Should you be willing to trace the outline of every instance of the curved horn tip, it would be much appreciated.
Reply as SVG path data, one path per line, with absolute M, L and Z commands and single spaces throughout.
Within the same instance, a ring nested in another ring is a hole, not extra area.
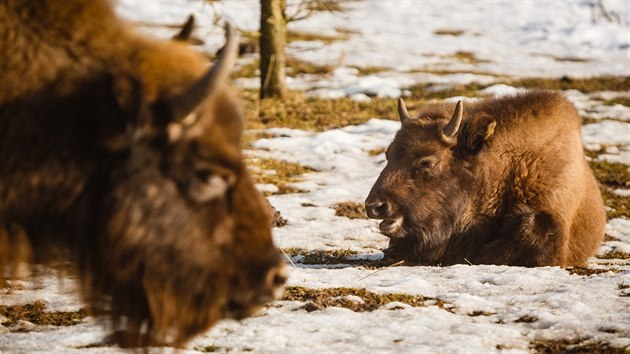
M 398 110 L 399 116 L 401 123 L 411 120 L 411 118 L 408 112 L 404 102 L 403 98 L 399 98 L 398 103 Z
M 203 76 L 177 96 L 172 97 L 171 102 L 171 117 L 175 120 L 182 120 L 197 108 L 199 104 L 213 95 L 223 83 L 227 81 L 229 77 L 231 69 L 235 62 L 238 56 L 238 36 L 232 24 L 228 21 L 225 22 L 225 32 L 226 42 L 223 50 L 212 67 Z
M 451 138 L 455 136 L 459 130 L 460 126 L 463 116 L 463 101 L 459 100 L 456 105 L 454 112 L 451 119 L 448 123 L 443 129 L 443 134 L 447 137 Z

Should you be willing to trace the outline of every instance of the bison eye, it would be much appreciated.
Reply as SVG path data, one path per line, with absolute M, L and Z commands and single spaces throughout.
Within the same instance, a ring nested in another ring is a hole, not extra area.
M 436 158 L 430 157 L 424 157 L 414 162 L 414 177 L 426 177 L 432 175 L 432 169 L 436 166 L 437 162 Z
M 224 196 L 229 189 L 236 183 L 236 176 L 226 171 L 217 172 L 209 169 L 199 169 L 194 172 L 194 179 L 190 182 L 188 192 L 190 198 L 197 202 L 202 203 L 210 201 Z
M 437 161 L 435 158 L 429 157 L 424 157 L 419 160 L 416 165 L 419 169 L 425 170 L 429 170 L 433 168 L 436 165 Z

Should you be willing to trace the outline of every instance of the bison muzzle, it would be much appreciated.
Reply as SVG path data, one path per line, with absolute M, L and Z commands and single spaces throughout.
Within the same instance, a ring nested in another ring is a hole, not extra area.
M 459 263 L 498 264 L 529 266 L 567 266 L 584 265 L 597 249 L 604 237 L 605 213 L 597 183 L 584 157 L 580 133 L 581 121 L 575 109 L 562 94 L 548 91 L 532 91 L 502 98 L 488 99 L 464 108 L 461 100 L 455 107 L 445 104 L 432 105 L 424 109 L 415 120 L 411 118 L 402 99 L 399 100 L 399 114 L 402 126 L 386 152 L 387 163 L 365 201 L 369 218 L 383 219 L 378 228 L 391 239 L 384 256 L 414 263 L 433 265 L 446 265 Z
M 180 345 L 223 318 L 244 318 L 281 294 L 286 279 L 284 263 L 272 242 L 269 207 L 254 185 L 244 165 L 240 142 L 244 123 L 241 104 L 226 85 L 238 46 L 233 30 L 227 26 L 227 41 L 222 55 L 209 70 L 205 58 L 179 41 L 158 41 L 141 35 L 116 17 L 108 0 L 1 0 L 0 5 L 0 239 L 0 275 L 15 261 L 39 262 L 55 259 L 69 259 L 77 266 L 83 297 L 93 314 L 109 316 L 119 344 L 127 346 L 148 345 L 153 341 Z

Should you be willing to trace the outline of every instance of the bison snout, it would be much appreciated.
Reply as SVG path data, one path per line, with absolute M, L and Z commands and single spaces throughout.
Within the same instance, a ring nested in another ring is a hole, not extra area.
M 369 218 L 378 219 L 387 219 L 393 217 L 393 208 L 391 204 L 385 201 L 371 201 L 366 204 L 366 208 L 367 214 Z
M 238 291 L 230 298 L 225 307 L 225 318 L 242 319 L 250 316 L 256 313 L 267 304 L 273 301 L 281 298 L 284 293 L 285 284 L 288 278 L 285 263 L 280 261 L 277 265 L 269 269 L 262 277 L 258 276 L 257 286 L 245 291 Z
M 265 285 L 270 291 L 268 291 L 272 294 L 272 298 L 268 301 L 281 298 L 284 292 L 284 287 L 288 277 L 287 273 L 286 266 L 282 261 L 278 266 L 271 269 L 268 273 L 266 278 Z

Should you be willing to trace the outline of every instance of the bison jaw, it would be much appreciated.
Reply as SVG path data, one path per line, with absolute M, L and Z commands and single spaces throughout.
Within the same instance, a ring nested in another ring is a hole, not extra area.
M 393 238 L 400 238 L 404 236 L 404 233 L 402 232 L 403 218 L 402 216 L 396 218 L 383 220 L 379 225 L 379 229 L 382 234 L 388 237 Z

